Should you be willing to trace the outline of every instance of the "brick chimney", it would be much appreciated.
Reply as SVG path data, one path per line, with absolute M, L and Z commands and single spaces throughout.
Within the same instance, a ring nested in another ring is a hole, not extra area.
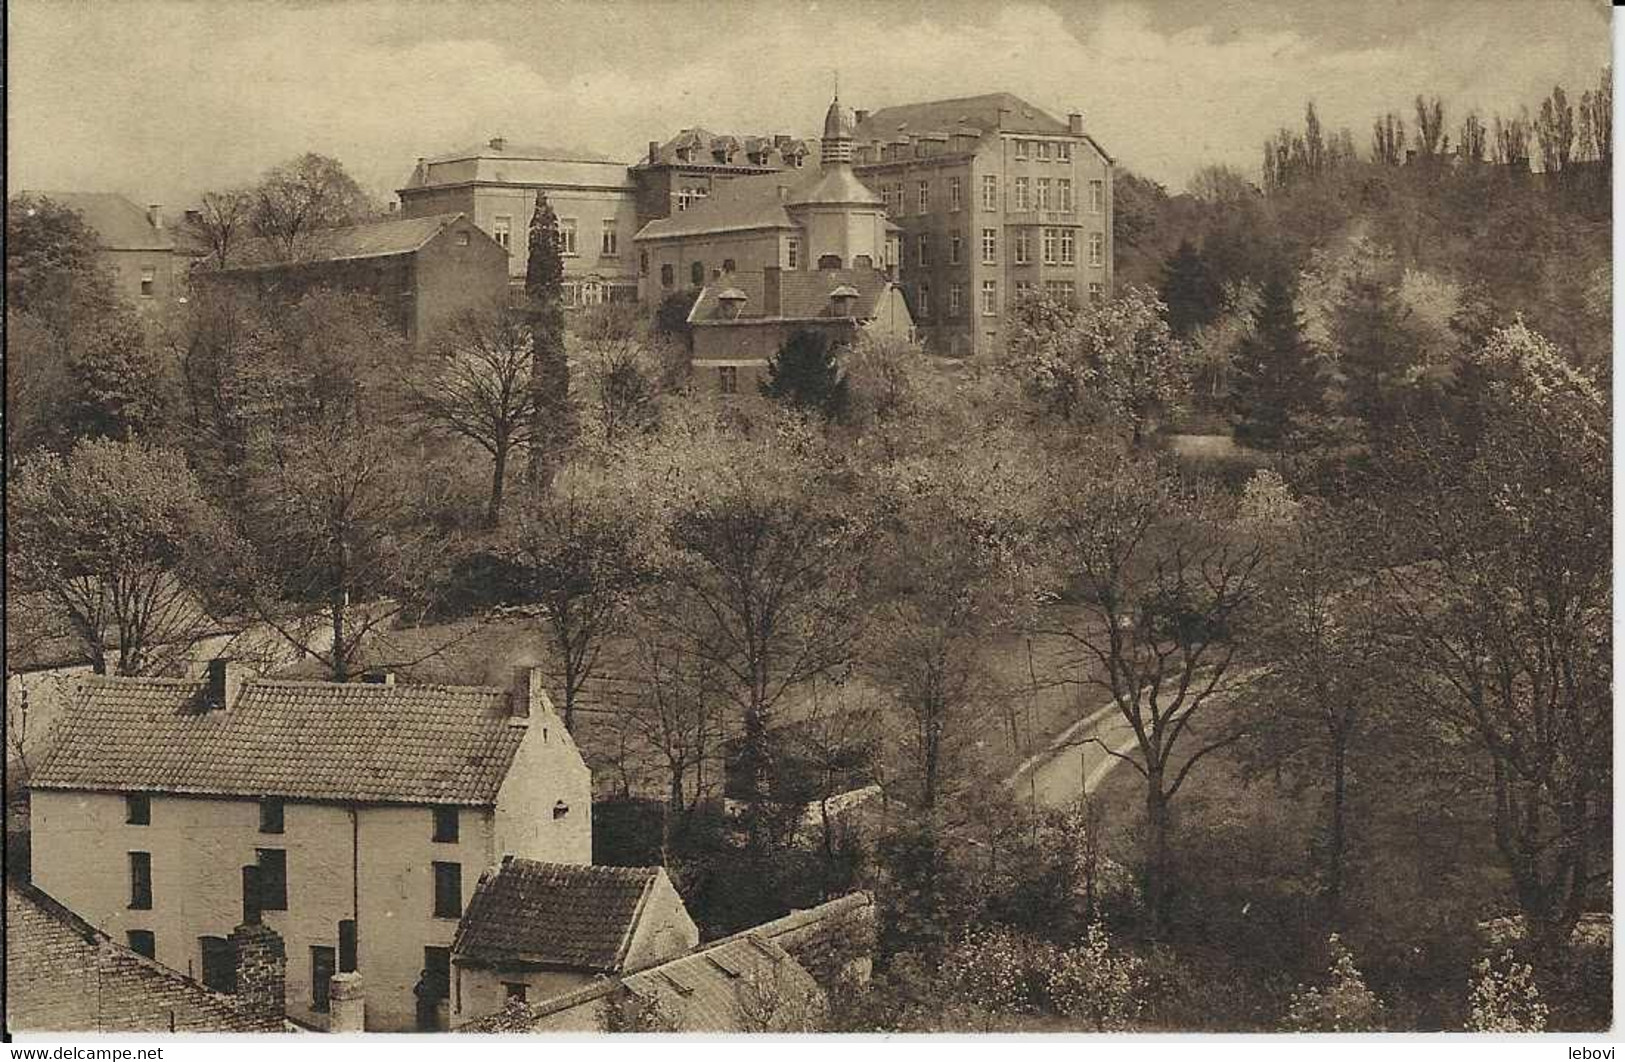
M 854 112 L 854 125 L 862 125 L 869 117 L 870 111 L 866 109 L 856 109 Z
M 226 657 L 216 657 L 209 661 L 205 703 L 208 710 L 229 709 L 237 700 L 246 676 L 245 669 L 235 661 Z
M 512 671 L 509 698 L 509 721 L 511 725 L 528 726 L 533 713 L 538 711 L 551 713 L 555 710 L 545 688 L 545 679 L 541 668 L 532 666 L 517 666 Z
M 396 676 L 393 671 L 383 668 L 371 668 L 363 672 L 362 681 L 367 684 L 374 684 L 392 686 L 396 684 Z
M 1076 112 L 1068 113 L 1068 122 L 1070 135 L 1079 136 L 1083 135 L 1084 130 L 1083 123 L 1083 114 Z
M 161 231 L 164 227 L 164 219 L 161 205 L 157 204 L 150 204 L 147 208 L 147 217 L 152 227 Z
M 352 971 L 333 974 L 330 980 L 330 1007 L 328 1032 L 335 1034 L 359 1033 L 365 1030 L 365 999 L 361 974 Z
M 236 994 L 246 1009 L 265 1024 L 266 1029 L 280 1028 L 286 1012 L 286 952 L 282 936 L 260 920 L 258 889 L 258 867 L 245 865 L 242 869 L 244 921 L 234 929 L 229 938 L 234 959 Z
M 501 136 L 497 136 L 490 139 L 489 146 L 493 151 L 501 152 L 505 150 L 506 146 L 506 138 Z
M 764 290 L 763 315 L 767 317 L 775 317 L 781 314 L 781 272 L 779 266 L 766 266 L 764 270 Z
M 652 140 L 648 142 L 648 161 L 652 164 L 658 164 L 660 160 L 660 142 Z

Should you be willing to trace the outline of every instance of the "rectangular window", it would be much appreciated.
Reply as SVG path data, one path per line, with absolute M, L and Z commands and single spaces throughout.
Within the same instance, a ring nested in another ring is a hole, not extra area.
M 955 234 L 950 237 L 949 258 L 949 263 L 955 265 L 959 264 L 961 260 L 962 250 L 962 239 L 960 235 Z
M 955 283 L 950 286 L 948 311 L 950 318 L 959 316 L 962 306 L 963 284 Z
M 1068 179 L 1058 179 L 1056 183 L 1057 199 L 1056 209 L 1070 214 L 1074 208 L 1072 193 L 1072 181 Z
M 265 910 L 287 910 L 287 876 L 286 851 L 282 849 L 256 849 L 259 874 L 260 909 Z
M 560 254 L 567 256 L 574 256 L 578 254 L 577 245 L 577 224 L 575 218 L 559 218 Z
M 917 213 L 924 214 L 929 212 L 930 198 L 930 188 L 929 181 L 922 180 L 917 183 Z
M 1104 288 L 1102 283 L 1098 282 L 1090 282 L 1088 287 L 1090 302 L 1094 305 L 1100 305 L 1104 303 Z
M 993 228 L 983 228 L 981 241 L 982 259 L 983 264 L 997 264 L 997 230 Z
M 150 297 L 154 295 L 156 271 L 153 267 L 143 267 L 141 271 L 140 294 L 144 297 Z
M 957 176 L 951 176 L 948 180 L 950 210 L 957 211 L 962 210 L 962 197 L 961 178 Z
M 998 313 L 997 299 L 997 282 L 993 280 L 983 280 L 981 287 L 981 313 L 985 316 L 992 316 Z
M 931 312 L 930 301 L 930 288 L 928 284 L 923 283 L 919 285 L 918 293 L 919 315 L 922 319 L 929 318 Z
M 799 240 L 795 238 L 791 238 L 787 240 L 787 267 L 790 269 L 799 269 L 799 253 L 800 251 Z
M 929 263 L 929 234 L 920 234 L 917 238 L 917 263 L 923 267 Z
M 1024 161 L 1028 159 L 1029 155 L 1028 141 L 1021 139 L 1015 140 L 1014 155 L 1015 160 L 1020 161 Z
M 266 798 L 259 801 L 259 833 L 280 834 L 284 832 L 285 809 L 283 801 L 276 799 Z
M 156 960 L 155 934 L 149 930 L 128 930 L 126 934 L 128 948 L 132 951 L 149 959 Z
M 511 250 L 512 216 L 508 215 L 498 215 L 493 218 L 492 236 L 494 240 L 506 250 Z
M 1050 162 L 1052 155 L 1052 142 L 1040 141 L 1036 143 L 1037 153 L 1037 160 L 1041 162 Z
M 733 366 L 720 366 L 718 370 L 718 378 L 719 392 L 726 395 L 738 394 L 737 368 Z
M 506 1000 L 523 1002 L 527 1001 L 528 987 L 525 983 L 502 982 Z
M 607 257 L 618 257 L 618 232 L 615 219 L 604 219 L 601 236 L 601 255 Z
M 438 918 L 460 918 L 462 913 L 461 864 L 448 862 L 433 862 L 434 892 L 433 915 Z
M 1070 229 L 1062 229 L 1060 233 L 1060 262 L 1064 265 L 1072 265 L 1076 263 L 1075 242 L 1075 232 Z
M 1046 294 L 1063 302 L 1068 305 L 1072 305 L 1075 301 L 1075 287 L 1074 282 L 1067 280 L 1053 280 L 1044 282 Z
M 1089 185 L 1089 211 L 1093 214 L 1102 214 L 1104 209 L 1104 180 L 1090 180 Z
M 336 960 L 335 949 L 323 946 L 311 946 L 311 1004 L 314 1011 L 324 1013 L 330 1009 L 330 982 L 336 971 Z
M 670 264 L 663 264 L 661 267 L 661 283 L 664 288 L 670 288 L 674 286 L 674 267 Z
M 454 843 L 459 840 L 459 809 L 455 806 L 438 806 L 433 809 L 433 842 Z
M 994 175 L 984 175 L 982 179 L 982 208 L 987 211 L 995 211 L 999 208 L 998 193 L 998 177 Z
M 1028 264 L 1031 260 L 1031 231 L 1026 228 L 1016 229 L 1014 257 L 1016 264 Z
M 1058 249 L 1058 230 L 1054 228 L 1045 228 L 1042 233 L 1042 259 L 1045 265 L 1052 265 L 1057 263 Z
M 1047 178 L 1037 178 L 1037 187 L 1036 207 L 1040 210 L 1048 210 L 1051 206 L 1051 180 Z
M 128 853 L 130 894 L 129 909 L 151 910 L 153 902 L 151 867 L 151 854 L 147 852 L 132 851 Z
M 1019 211 L 1024 211 L 1029 209 L 1030 198 L 1029 193 L 1029 179 L 1025 177 L 1016 177 L 1015 182 L 1015 195 L 1014 210 Z
M 1104 244 L 1103 234 L 1099 232 L 1089 233 L 1089 265 L 1098 267 L 1103 265 L 1104 256 L 1103 252 Z
M 126 824 L 148 826 L 151 820 L 150 796 L 145 794 L 127 794 L 125 798 L 126 802 Z
M 1065 163 L 1069 163 L 1072 158 L 1071 144 L 1068 142 L 1060 142 L 1055 145 L 1056 158 L 1058 162 Z
M 1015 283 L 1015 294 L 1018 302 L 1030 296 L 1033 291 L 1033 285 L 1031 281 L 1023 280 L 1017 280 Z

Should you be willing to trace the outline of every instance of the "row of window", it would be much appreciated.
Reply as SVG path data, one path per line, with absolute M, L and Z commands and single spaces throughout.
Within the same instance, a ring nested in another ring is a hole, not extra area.
M 258 888 L 257 906 L 261 911 L 287 911 L 287 862 L 285 849 L 257 848 Z M 461 863 L 434 861 L 432 865 L 434 880 L 433 916 L 443 918 L 460 918 L 462 911 Z M 151 852 L 130 850 L 127 854 L 129 879 L 129 910 L 152 910 L 154 897 Z
M 1041 162 L 1053 162 L 1068 163 L 1072 160 L 1072 143 L 1064 141 L 1055 141 L 1016 139 L 1014 143 L 1014 160 L 1025 161 L 1031 159 Z
M 1041 230 L 1042 263 L 1049 265 L 1076 265 L 1076 232 L 1070 228 L 1050 227 Z M 1014 231 L 1013 259 L 1015 264 L 1030 264 L 1032 260 L 1032 230 L 1021 228 Z M 983 227 L 981 238 L 981 261 L 985 264 L 997 264 L 998 229 Z M 1088 265 L 1097 267 L 1104 266 L 1104 233 L 1088 233 Z M 916 236 L 916 259 L 919 266 L 929 266 L 931 259 L 931 235 L 922 233 Z M 955 265 L 962 263 L 963 238 L 955 233 L 949 237 L 948 264 Z
M 996 281 L 986 280 L 981 283 L 980 313 L 984 316 L 996 316 L 998 312 L 998 290 Z M 1076 300 L 1076 286 L 1073 280 L 1046 280 L 1044 284 L 1045 293 L 1073 304 Z M 948 289 L 946 316 L 951 318 L 961 316 L 964 299 L 964 284 L 954 283 Z M 931 289 L 929 284 L 921 283 L 916 290 L 916 315 L 922 320 L 930 317 L 932 312 Z M 1104 284 L 1099 282 L 1090 282 L 1088 286 L 1089 297 L 1092 304 L 1099 305 L 1105 301 Z M 1036 289 L 1031 281 L 1022 280 L 1014 282 L 1017 301 L 1032 294 Z M 733 372 L 724 368 L 723 372 Z
M 559 218 L 560 250 L 563 256 L 574 256 L 579 255 L 577 237 L 577 218 Z M 600 257 L 617 257 L 619 253 L 618 229 L 616 219 L 603 219 L 600 237 Z M 499 245 L 511 251 L 512 241 L 513 219 L 511 215 L 495 215 L 492 221 L 492 236 Z
M 1070 178 L 1030 178 L 1022 176 L 1014 178 L 1010 209 L 1018 211 L 1037 209 L 1071 213 L 1075 210 L 1073 182 Z M 881 199 L 889 214 L 895 217 L 906 214 L 906 189 L 903 183 L 881 185 Z M 981 206 L 984 211 L 995 211 L 1000 208 L 998 175 L 988 174 L 981 178 Z M 930 213 L 933 205 L 933 186 L 929 179 L 915 181 L 913 201 L 918 215 Z M 1088 212 L 1101 215 L 1105 210 L 1105 181 L 1097 179 L 1088 181 Z M 949 176 L 946 181 L 949 212 L 963 210 L 962 179 L 958 176 Z
M 455 844 L 459 839 L 459 807 L 452 805 L 432 807 L 432 841 Z M 264 798 L 259 801 L 259 833 L 282 834 L 285 827 L 285 801 L 273 798 Z M 151 795 L 133 793 L 125 796 L 127 825 L 149 826 L 152 820 Z

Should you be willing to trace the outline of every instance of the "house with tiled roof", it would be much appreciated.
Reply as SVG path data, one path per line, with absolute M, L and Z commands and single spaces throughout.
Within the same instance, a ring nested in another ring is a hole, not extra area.
M 852 117 L 836 100 L 828 109 L 818 165 L 734 178 L 682 212 L 647 223 L 637 236 L 643 297 L 653 303 L 685 288 L 698 293 L 689 318 L 696 384 L 719 394 L 754 393 L 770 358 L 798 328 L 823 332 L 839 344 L 850 340 L 860 328 L 880 328 L 909 335 L 913 322 L 907 304 L 889 281 L 899 248 L 881 200 L 852 172 Z
M 279 1002 L 282 991 L 281 941 L 261 926 L 241 925 L 229 938 L 232 992 L 217 991 L 153 959 L 148 938 L 135 933 L 116 941 L 38 887 L 6 877 L 6 1028 L 8 1033 L 268 1033 L 293 1031 Z
M 565 271 L 565 296 L 572 306 L 636 299 L 631 240 L 639 224 L 627 163 L 586 151 L 539 145 L 521 145 L 498 135 L 481 144 L 420 159 L 404 186 L 397 190 L 404 217 L 424 217 L 454 212 L 463 214 L 505 250 L 507 274 L 514 285 L 522 285 L 528 266 L 528 234 L 538 192 L 544 193 L 559 220 Z
M 299 1021 L 323 1028 L 329 1019 L 331 975 L 355 970 L 365 983 L 367 1029 L 392 1030 L 445 1027 L 452 947 L 469 883 L 507 854 L 553 863 L 591 862 L 590 773 L 532 669 L 518 669 L 510 688 L 406 685 L 392 682 L 339 683 L 259 679 L 219 660 L 203 680 L 94 677 L 87 681 L 31 780 L 33 881 L 114 938 L 143 933 L 159 963 L 198 972 L 207 986 L 227 980 L 225 940 L 247 898 L 288 944 L 287 1012 Z
M 184 294 L 184 260 L 176 256 L 174 235 L 160 205 L 138 206 L 122 194 L 99 192 L 24 192 L 20 194 L 48 200 L 76 211 L 97 236 L 101 257 L 113 275 L 116 292 L 139 311 L 150 312 L 169 305 Z
M 352 226 L 311 231 L 300 236 L 291 250 L 263 237 L 245 241 L 233 253 L 225 269 L 201 274 L 214 283 L 229 283 L 292 300 L 315 288 L 362 293 L 376 298 L 386 316 L 407 339 L 420 344 L 429 342 L 443 324 L 459 313 L 504 304 L 508 294 L 508 258 L 506 250 L 460 212 L 405 217 L 396 216 Z
M 1102 302 L 1112 294 L 1112 158 L 1085 128 L 1083 115 L 1074 111 L 1063 120 L 1012 93 L 999 92 L 856 112 L 852 168 L 886 202 L 889 218 L 903 229 L 898 278 L 909 297 L 921 338 L 938 354 L 957 356 L 1002 350 L 1012 307 L 1028 294 L 1042 293 L 1075 302 Z
M 573 990 L 596 979 L 640 968 L 689 950 L 698 943 L 699 932 L 663 868 L 571 865 L 505 857 L 501 865 L 482 876 L 462 917 L 453 945 L 453 1024 L 500 1011 L 512 1000 L 548 999 Z

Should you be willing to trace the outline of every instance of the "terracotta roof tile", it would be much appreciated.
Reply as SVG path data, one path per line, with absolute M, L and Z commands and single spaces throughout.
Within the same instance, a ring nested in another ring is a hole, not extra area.
M 30 779 L 33 787 L 283 797 L 296 799 L 492 805 L 526 730 L 509 724 L 506 692 L 488 687 L 411 686 L 247 679 L 235 704 L 223 710 L 201 711 L 205 683 L 185 680 L 94 677 L 85 683 L 81 698 L 61 722 L 56 746 Z
M 457 930 L 452 949 L 458 961 L 480 964 L 529 963 L 603 972 L 620 970 L 646 899 L 660 873 L 660 868 L 637 868 L 546 863 L 509 856 L 494 870 L 482 875 Z

